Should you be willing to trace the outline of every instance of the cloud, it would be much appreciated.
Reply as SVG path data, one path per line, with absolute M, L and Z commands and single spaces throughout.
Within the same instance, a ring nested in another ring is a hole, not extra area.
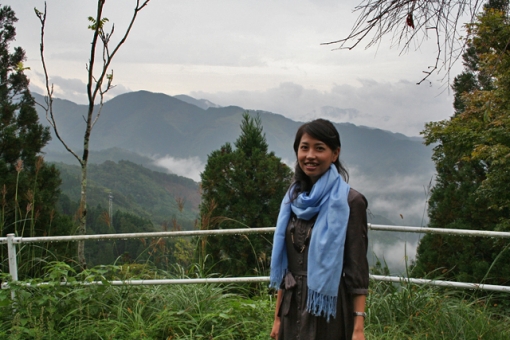
M 54 96 L 55 98 L 66 99 L 78 104 L 84 104 L 88 103 L 86 83 L 80 79 L 74 78 L 65 78 L 58 76 L 52 76 L 50 79 L 50 84 L 53 84 Z M 46 93 L 43 80 L 44 78 L 42 74 L 38 72 L 32 72 L 32 76 L 30 85 L 30 89 L 34 92 L 41 94 Z M 131 90 L 121 84 L 115 84 L 115 81 L 112 88 L 106 93 L 104 99 L 105 101 L 109 100 L 119 95 L 127 92 L 131 92 Z
M 428 199 L 428 185 L 432 183 L 433 173 L 424 173 L 419 175 L 397 176 L 379 176 L 376 178 L 372 176 L 367 176 L 357 169 L 350 169 L 350 185 L 365 195 L 369 203 L 369 208 L 372 213 L 376 215 L 382 215 L 397 225 L 414 226 L 422 226 L 428 224 L 428 216 L 426 212 Z
M 345 121 L 350 122 L 359 117 L 361 113 L 356 109 L 342 109 L 334 107 L 328 106 L 323 106 L 320 110 L 320 118 L 328 119 L 332 121 L 339 122 Z
M 168 155 L 166 156 L 155 160 L 154 163 L 158 166 L 165 168 L 172 173 L 181 176 L 193 179 L 195 181 L 200 182 L 201 178 L 200 177 L 201 172 L 205 169 L 205 164 L 201 162 L 198 157 L 192 157 L 184 159 L 180 158 L 176 158 Z
M 384 264 L 385 261 L 392 275 L 398 274 L 399 275 L 404 273 L 406 266 L 410 265 L 412 261 L 416 259 L 418 241 L 399 241 L 391 245 L 380 243 L 374 243 L 370 251 Z
M 423 130 L 425 122 L 445 119 L 453 114 L 452 99 L 448 93 L 442 93 L 438 87 L 422 85 L 419 86 L 409 81 L 387 82 L 380 82 L 369 79 L 357 79 L 359 86 L 347 85 L 332 85 L 328 91 L 321 91 L 291 82 L 282 82 L 279 86 L 262 91 L 239 91 L 208 93 L 200 91 L 191 92 L 191 96 L 198 98 L 205 98 L 222 106 L 235 105 L 248 109 L 258 109 L 278 113 L 297 121 L 306 121 L 320 117 L 324 117 L 336 122 L 347 122 L 359 125 L 375 127 L 408 135 L 416 136 Z

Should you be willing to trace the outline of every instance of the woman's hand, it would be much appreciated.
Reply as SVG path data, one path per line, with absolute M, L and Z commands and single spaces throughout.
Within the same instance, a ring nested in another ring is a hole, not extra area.
M 278 335 L 280 327 L 280 319 L 279 317 L 275 317 L 273 325 L 271 332 L 270 337 L 276 340 L 278 340 Z
M 357 330 L 355 329 L 352 336 L 352 340 L 365 340 L 364 332 L 363 329 L 359 330 Z

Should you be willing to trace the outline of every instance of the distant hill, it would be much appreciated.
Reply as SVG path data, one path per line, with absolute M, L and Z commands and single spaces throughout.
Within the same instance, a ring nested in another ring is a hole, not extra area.
M 227 142 L 234 142 L 240 133 L 240 126 L 243 108 L 234 106 L 218 107 L 208 106 L 207 100 L 197 100 L 188 96 L 173 97 L 164 94 L 139 91 L 120 95 L 106 102 L 102 110 L 102 115 L 93 130 L 90 144 L 92 152 L 91 161 L 100 163 L 108 158 L 115 161 L 125 159 L 155 170 L 160 169 L 153 164 L 153 160 L 166 155 L 182 160 L 197 156 L 204 165 L 209 154 Z M 375 128 L 357 126 L 346 123 L 335 124 L 341 135 L 342 147 L 341 158 L 350 171 L 352 184 L 367 196 L 372 212 L 400 224 L 420 224 L 425 201 L 424 189 L 434 172 L 430 147 L 426 147 L 417 139 Z M 249 111 L 260 115 L 270 150 L 289 164 L 294 164 L 295 157 L 292 147 L 295 132 L 302 123 L 291 120 L 279 114 L 261 111 Z M 81 149 L 84 125 L 82 116 L 86 111 L 86 106 L 55 98 L 54 107 L 61 135 L 73 149 Z M 76 162 L 67 156 L 58 156 L 65 151 L 58 140 L 54 137 L 45 149 L 48 158 L 68 162 Z M 38 107 L 42 124 L 47 123 L 43 111 Z M 37 101 L 42 101 L 42 96 L 34 95 Z M 400 213 L 407 218 L 402 221 L 399 217 Z
M 215 108 L 219 108 L 222 107 L 218 105 L 213 103 L 208 100 L 204 99 L 196 99 L 192 97 L 185 95 L 177 95 L 173 97 L 176 98 L 182 101 L 196 106 L 205 110 L 211 107 Z
M 160 228 L 165 221 L 169 223 L 175 218 L 181 225 L 182 229 L 190 229 L 194 226 L 194 222 L 198 217 L 198 206 L 200 202 L 199 184 L 185 177 L 153 171 L 142 166 L 128 161 L 107 161 L 101 164 L 90 164 L 88 170 L 88 204 L 95 206 L 100 205 L 104 208 L 108 208 L 109 194 L 112 194 L 114 210 L 118 209 L 150 219 L 156 228 Z M 78 201 L 80 194 L 80 170 L 79 166 L 60 163 L 55 163 L 61 174 L 62 182 L 61 189 L 63 194 L 67 195 L 72 201 Z M 182 204 L 182 212 L 180 209 L 178 199 Z
M 89 164 L 101 164 L 107 161 L 111 161 L 118 162 L 123 160 L 127 160 L 148 169 L 165 173 L 169 173 L 166 168 L 159 166 L 154 163 L 154 159 L 147 157 L 135 152 L 119 148 L 110 148 L 108 149 L 91 151 L 89 155 Z M 76 158 L 66 151 L 56 151 L 45 149 L 45 159 L 52 162 L 74 165 L 78 164 Z M 79 154 L 81 155 L 81 149 L 76 150 L 80 150 Z

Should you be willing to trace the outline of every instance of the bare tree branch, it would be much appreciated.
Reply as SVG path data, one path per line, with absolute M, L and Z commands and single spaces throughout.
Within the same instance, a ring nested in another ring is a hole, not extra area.
M 102 98 L 112 87 L 112 83 L 107 74 L 109 66 L 118 51 L 125 42 L 131 30 L 139 12 L 145 7 L 146 7 L 151 0 L 144 0 L 142 3 L 140 0 L 136 0 L 136 5 L 130 22 L 121 40 L 117 44 L 111 53 L 109 50 L 109 42 L 115 30 L 113 25 L 110 34 L 105 34 L 102 26 L 100 26 L 101 18 L 101 14 L 98 10 L 98 15 L 96 18 L 97 27 L 96 28 L 97 35 L 95 34 L 93 38 L 93 51 L 94 55 L 98 36 L 103 44 L 103 63 L 99 78 L 100 81 L 88 82 L 91 86 L 88 90 L 89 98 L 89 102 L 95 103 L 98 92 Z M 92 123 L 91 128 L 99 118 L 103 102 L 103 98 L 100 99 L 100 107 L 95 117 L 92 121 L 93 107 L 89 107 L 90 119 Z M 94 59 L 91 53 L 91 58 L 88 66 L 89 72 L 89 80 L 93 79 Z M 107 84 L 104 90 L 102 88 L 105 77 L 107 78 Z M 92 86 L 93 82 L 96 85 L 92 91 Z M 113 80 L 113 70 L 110 74 Z M 106 0 L 98 0 L 102 2 Z
M 438 30 L 435 28 L 431 28 L 436 31 L 436 35 L 437 51 L 435 64 L 433 66 L 429 66 L 430 70 L 422 72 L 425 73 L 425 77 L 418 82 L 417 81 L 417 85 L 419 85 L 429 77 L 432 73 L 438 69 L 439 61 L 440 63 L 441 51 L 440 40 Z
M 467 39 L 460 39 L 460 32 L 463 25 L 462 19 L 467 16 L 466 20 L 470 23 L 474 21 L 476 14 L 480 11 L 484 1 L 480 0 L 363 0 L 361 4 L 355 7 L 354 12 L 359 12 L 358 17 L 347 37 L 341 39 L 323 43 L 323 45 L 339 45 L 336 49 L 353 49 L 363 42 L 367 42 L 366 49 L 380 43 L 383 37 L 388 35 L 392 36 L 392 43 L 401 48 L 401 54 L 409 51 L 412 42 L 416 43 L 419 48 L 428 37 L 428 30 L 434 29 L 437 48 L 436 63 L 425 72 L 426 77 L 417 83 L 421 83 L 436 71 L 445 71 L 448 78 L 450 70 L 463 53 Z
M 46 118 L 53 129 L 58 139 L 62 143 L 66 150 L 70 153 L 77 159 L 80 164 L 82 164 L 82 160 L 68 145 L 63 139 L 60 134 L 58 129 L 53 110 L 53 84 L 50 85 L 48 73 L 45 59 L 44 54 L 44 39 L 46 19 L 47 7 L 45 1 L 44 8 L 44 12 L 41 12 L 34 8 L 36 15 L 39 19 L 41 24 L 41 31 L 40 35 L 41 39 L 40 46 L 40 51 L 41 59 L 45 81 L 46 96 L 45 99 L 45 106 L 38 102 L 37 104 L 45 110 L 46 114 Z

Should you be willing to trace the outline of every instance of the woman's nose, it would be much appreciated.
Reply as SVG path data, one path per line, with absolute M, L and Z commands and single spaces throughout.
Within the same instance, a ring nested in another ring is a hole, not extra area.
M 315 158 L 315 152 L 311 149 L 309 149 L 306 155 L 306 158 Z

